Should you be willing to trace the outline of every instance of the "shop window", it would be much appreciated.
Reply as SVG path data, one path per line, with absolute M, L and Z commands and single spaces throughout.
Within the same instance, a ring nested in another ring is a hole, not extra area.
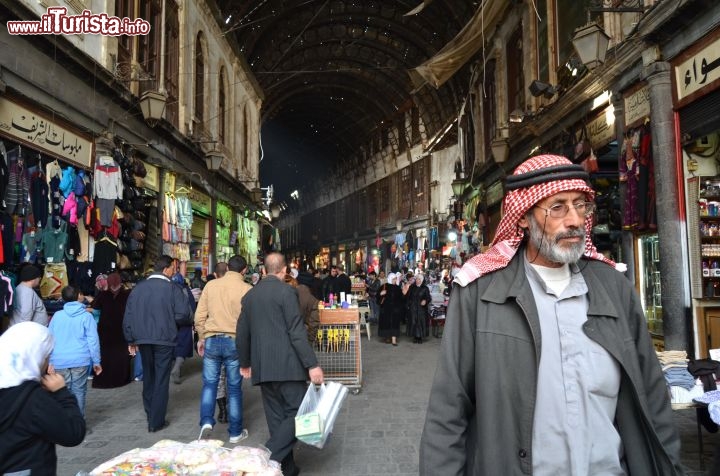
M 160 37 L 158 28 L 151 28 L 150 32 L 146 35 L 137 35 L 138 46 L 137 59 L 141 67 L 150 75 L 156 78 L 159 76 L 159 61 Z M 149 22 L 153 25 L 159 25 L 161 17 L 161 6 L 157 0 L 140 0 L 138 7 L 139 17 Z M 158 85 L 152 80 L 140 85 L 142 90 L 157 89 Z
M 204 88 L 205 66 L 203 50 L 203 36 L 202 32 L 199 32 L 196 38 L 195 47 L 195 79 L 194 102 L 194 115 L 201 125 L 204 121 Z
M 368 221 L 371 226 L 373 226 L 379 222 L 379 217 L 377 213 L 379 204 L 378 195 L 378 188 L 377 184 L 374 184 L 369 187 L 367 194 L 367 199 Z
M 411 177 L 412 179 L 411 166 L 402 169 L 399 173 L 399 183 L 397 189 L 397 194 L 398 212 L 401 217 L 406 217 L 410 208 L 412 188 Z
M 556 34 L 556 42 L 555 40 L 557 55 L 555 68 L 557 69 L 568 61 L 574 52 L 572 41 L 574 30 L 587 22 L 587 10 L 590 5 L 590 0 L 579 0 L 568 2 L 562 2 L 555 0 Z M 597 18 L 601 20 L 602 16 Z
M 378 191 L 379 199 L 379 212 L 380 218 L 382 222 L 386 222 L 389 218 L 390 210 L 390 194 L 389 179 L 385 178 L 379 182 L 379 187 Z
M 346 221 L 346 200 L 342 200 L 335 203 L 336 207 L 335 220 L 336 226 L 336 230 L 341 233 L 345 233 Z
M 249 160 L 251 152 L 250 150 L 249 129 L 250 118 L 247 104 L 243 110 L 243 138 L 245 150 L 244 151 L 244 166 L 246 171 L 249 171 L 250 167 L 249 164 Z
M 179 65 L 179 26 L 178 7 L 176 2 L 166 2 L 165 45 L 166 43 L 165 74 L 165 88 L 168 96 L 166 105 L 165 116 L 168 121 L 177 128 L 179 124 L 178 89 Z
M 428 171 L 429 161 L 426 159 L 422 159 L 414 164 L 412 182 L 411 199 L 413 202 L 413 214 L 417 217 L 428 213 L 429 209 L 429 199 L 427 191 L 428 183 L 429 169 Z
M 225 79 L 225 69 L 223 65 L 220 69 L 218 88 L 218 136 L 220 144 L 225 144 L 226 132 L 226 97 L 225 86 L 226 82 Z
M 420 134 L 420 128 L 419 111 L 417 107 L 412 107 L 411 112 L 411 145 L 414 145 L 420 142 L 421 139 Z
M 537 79 L 544 82 L 550 82 L 549 71 L 550 67 L 548 25 L 547 4 L 547 0 L 536 0 L 536 20 L 537 48 L 536 52 L 538 72 Z
M 525 111 L 525 94 L 523 64 L 523 47 L 522 26 L 520 24 L 510 37 L 506 46 L 507 79 L 508 99 L 508 111 L 518 110 Z
M 490 60 L 485 64 L 484 83 L 484 94 L 481 95 L 482 99 L 483 129 L 483 135 L 485 139 L 484 144 L 485 146 L 484 155 L 486 161 L 492 156 L 491 142 L 494 138 L 497 125 L 496 114 L 496 89 L 495 72 L 496 60 Z
M 389 131 L 387 128 L 383 127 L 380 130 L 380 146 L 381 150 L 383 150 L 387 148 L 389 144 Z
M 406 131 L 404 125 L 404 116 L 397 121 L 398 148 L 399 153 L 405 152 L 408 147 Z
M 368 197 L 367 189 L 363 189 L 357 192 L 356 197 L 355 203 L 357 204 L 357 214 L 358 218 L 357 227 L 358 230 L 364 230 L 369 228 L 368 223 L 368 216 L 366 204 L 367 204 L 367 195 Z
M 118 39 L 118 63 L 129 63 L 132 55 L 132 43 L 134 36 L 126 35 L 121 35 L 117 37 Z M 116 0 L 115 7 L 115 15 L 119 18 L 126 18 L 135 19 L 134 0 Z

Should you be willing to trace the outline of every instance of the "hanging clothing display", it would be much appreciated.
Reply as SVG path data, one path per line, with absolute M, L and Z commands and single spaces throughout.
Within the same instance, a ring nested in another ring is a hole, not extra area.
M 166 254 L 183 262 L 189 261 L 191 258 L 190 248 L 191 238 L 191 231 L 193 227 L 193 218 L 191 202 L 187 196 L 179 194 L 185 192 L 179 189 L 176 193 L 166 193 L 163 198 L 162 225 L 163 254 Z
M 123 194 L 123 187 L 122 172 L 119 166 L 111 156 L 101 156 L 96 159 L 94 178 L 94 197 L 113 200 L 122 198 Z
M 651 142 L 651 130 L 648 123 L 637 128 L 627 131 L 621 150 L 622 158 L 619 169 L 619 180 L 626 183 L 626 189 L 623 220 L 623 229 L 641 231 L 649 229 L 653 230 L 657 228 L 657 222 L 655 208 L 655 194 L 654 167 Z
M 9 169 L 8 184 L 5 195 L 6 211 L 11 214 L 25 216 L 28 211 L 29 198 L 29 177 L 20 150 L 20 146 L 18 146 L 16 160 L 9 163 Z

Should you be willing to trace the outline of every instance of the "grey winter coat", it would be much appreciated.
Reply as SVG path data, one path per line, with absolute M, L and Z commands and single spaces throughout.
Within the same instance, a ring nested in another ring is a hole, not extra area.
M 433 383 L 420 448 L 420 476 L 475 475 L 532 475 L 533 449 L 531 445 L 538 367 L 542 344 L 539 319 L 531 288 L 526 277 L 521 249 L 506 268 L 481 277 L 464 288 L 456 286 L 451 295 L 440 356 Z M 625 451 L 624 461 L 630 476 L 683 474 L 679 458 L 680 441 L 673 422 L 666 384 L 651 341 L 638 297 L 632 285 L 622 274 L 602 262 L 582 259 L 578 264 L 588 287 L 588 321 L 582 326 L 585 334 L 606 349 L 620 363 L 621 377 L 615 420 Z

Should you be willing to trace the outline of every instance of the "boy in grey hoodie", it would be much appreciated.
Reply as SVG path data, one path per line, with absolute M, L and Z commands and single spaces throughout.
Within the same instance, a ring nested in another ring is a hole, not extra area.
M 98 376 L 102 371 L 100 359 L 100 349 L 96 323 L 91 313 L 82 303 L 84 296 L 76 287 L 66 286 L 62 291 L 62 297 L 65 302 L 63 309 L 55 313 L 49 325 L 49 330 L 55 339 L 55 346 L 50 358 L 49 373 L 58 373 L 64 377 L 67 387 L 76 396 L 81 413 L 84 414 L 88 375 L 88 368 L 91 363 L 95 372 Z

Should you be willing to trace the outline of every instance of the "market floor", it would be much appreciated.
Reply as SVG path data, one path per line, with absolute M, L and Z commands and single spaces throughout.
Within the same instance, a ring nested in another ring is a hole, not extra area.
M 432 337 L 422 345 L 414 344 L 408 338 L 402 337 L 397 347 L 382 343 L 374 334 L 371 342 L 362 334 L 362 388 L 358 394 L 348 394 L 330 439 L 322 451 L 299 443 L 296 447 L 296 460 L 304 476 L 354 475 L 418 475 L 418 446 L 426 409 L 431 377 L 434 371 L 440 340 Z M 172 385 L 168 414 L 169 428 L 156 433 L 148 433 L 141 401 L 141 382 L 134 382 L 122 388 L 105 390 L 88 388 L 86 414 L 90 431 L 82 445 L 72 448 L 58 447 L 58 476 L 72 476 L 81 471 L 89 471 L 101 463 L 132 448 L 150 446 L 163 438 L 186 442 L 196 438 L 199 432 L 198 419 L 201 382 L 201 360 L 196 357 L 185 363 L 182 385 Z M 259 389 L 244 381 L 244 420 L 250 436 L 240 444 L 250 446 L 261 445 L 268 437 Z M 682 436 L 684 462 L 690 476 L 701 476 L 694 409 L 673 412 Z M 711 434 L 703 430 L 706 468 L 711 465 L 715 445 L 720 445 L 720 433 Z M 211 437 L 228 441 L 227 425 L 217 424 Z

